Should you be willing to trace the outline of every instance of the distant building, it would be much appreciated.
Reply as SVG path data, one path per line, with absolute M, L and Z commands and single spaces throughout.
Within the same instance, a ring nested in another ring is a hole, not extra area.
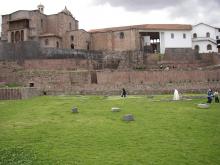
M 119 51 L 136 50 L 140 50 L 151 53 L 157 52 L 160 53 L 165 53 L 165 48 L 192 48 L 191 33 L 192 27 L 191 25 L 177 24 L 146 24 L 142 25 L 136 25 L 132 26 L 118 27 L 102 29 L 91 30 L 91 48 L 94 50 L 104 50 Z
M 194 48 L 197 52 L 202 53 L 219 52 L 220 54 L 220 28 L 217 28 L 204 23 L 200 23 L 194 26 L 193 25 L 192 36 L 192 40 L 193 50 Z
M 99 29 L 92 30 L 88 32 L 78 28 L 78 21 L 67 8 L 56 14 L 48 15 L 44 14 L 44 6 L 40 4 L 36 10 L 21 10 L 2 16 L 2 23 L 1 44 L 5 43 L 14 44 L 27 41 L 35 41 L 43 48 L 79 49 L 86 50 L 111 51 L 135 51 L 137 50 L 149 53 L 165 53 L 168 48 L 171 53 L 173 48 L 180 53 L 185 54 L 185 50 L 190 50 L 194 49 L 201 53 L 216 52 L 220 52 L 220 29 L 203 23 L 198 24 L 192 27 L 191 25 L 183 24 L 148 24 L 128 26 Z
M 78 29 L 78 22 L 67 8 L 56 14 L 50 15 L 44 15 L 44 5 L 38 5 L 38 10 L 21 10 L 2 16 L 2 36 L 1 40 L 6 41 L 9 43 L 13 43 L 27 41 L 36 41 L 40 43 L 41 47 L 63 48 L 82 49 L 87 49 L 89 42 L 89 35 L 86 31 Z

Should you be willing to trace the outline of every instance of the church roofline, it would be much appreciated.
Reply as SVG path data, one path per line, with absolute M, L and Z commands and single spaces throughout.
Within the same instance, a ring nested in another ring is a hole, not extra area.
M 97 29 L 89 30 L 90 34 L 91 33 L 106 32 L 117 31 L 129 30 L 133 29 L 144 30 L 159 30 L 157 31 L 162 30 L 188 30 L 186 31 L 192 30 L 192 25 L 186 24 L 142 24 L 140 25 L 133 25 L 129 26 L 113 27 L 109 28 Z
M 14 14 L 18 12 L 38 12 L 43 15 L 46 16 L 51 16 L 55 15 L 62 14 L 62 13 L 68 16 L 70 16 L 74 19 L 79 22 L 79 21 L 75 19 L 76 18 L 71 15 L 69 15 L 63 12 L 62 11 L 55 14 L 51 14 L 49 15 L 42 13 L 37 9 L 33 10 L 18 10 L 9 14 L 5 14 L 1 16 L 6 16 Z
M 77 30 L 73 30 L 67 31 L 68 33 L 71 32 L 79 31 L 83 31 L 87 33 L 90 33 L 84 29 L 75 29 Z
M 216 27 L 202 22 L 199 23 L 193 26 L 194 27 L 202 24 L 208 26 L 212 28 L 219 29 L 220 29 L 219 27 Z
M 18 12 L 23 12 L 21 11 L 26 12 L 35 12 L 40 10 L 35 9 L 37 10 L 18 10 L 9 14 L 5 14 L 1 16 L 5 16 L 10 15 L 17 13 Z

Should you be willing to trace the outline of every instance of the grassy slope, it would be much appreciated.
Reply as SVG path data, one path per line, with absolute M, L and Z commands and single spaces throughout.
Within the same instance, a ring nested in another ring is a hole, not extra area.
M 12 101 L 0 101 L 0 164 L 54 164 L 105 165 L 154 165 L 158 164 L 175 165 L 187 164 L 196 165 L 217 165 L 220 161 L 220 104 L 212 104 L 210 109 L 196 109 L 196 103 L 205 102 L 200 99 L 189 101 L 171 102 L 165 101 L 157 102 L 158 98 L 151 99 L 144 97 L 130 98 L 122 99 L 118 97 L 99 97 L 95 96 L 67 97 L 50 97 L 40 97 L 28 100 Z M 126 113 L 132 113 L 135 117 L 135 122 L 122 122 L 121 118 Z M 78 106 L 80 114 L 72 114 L 70 109 L 74 106 Z M 119 107 L 123 110 L 118 113 L 113 113 L 109 110 L 115 106 Z

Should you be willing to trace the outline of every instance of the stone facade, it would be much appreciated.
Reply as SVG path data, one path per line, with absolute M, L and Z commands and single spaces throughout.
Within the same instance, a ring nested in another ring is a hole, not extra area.
M 47 15 L 43 14 L 42 6 L 37 10 L 29 10 L 31 11 L 24 10 L 20 10 L 10 14 L 2 16 L 2 36 L 1 40 L 6 41 L 9 43 L 15 43 L 27 41 L 35 41 L 39 42 L 41 47 L 64 48 L 70 48 L 74 49 L 74 47 L 71 47 L 70 41 L 71 35 L 81 36 L 82 36 L 78 42 L 76 48 L 81 49 L 85 49 L 89 43 L 89 35 L 86 31 L 78 30 L 78 20 L 75 19 L 71 13 L 67 8 L 56 14 L 51 15 Z
M 138 50 L 140 49 L 138 43 L 138 41 L 135 41 L 138 39 L 137 32 L 135 29 L 127 29 L 129 30 L 114 31 L 98 32 L 92 32 L 91 35 L 91 44 L 92 42 L 91 49 L 94 50 L 100 50 L 107 51 L 105 50 L 112 51 L 123 51 Z
M 66 38 L 67 38 L 64 42 L 64 47 L 68 48 L 69 47 L 73 49 L 84 50 L 90 50 L 90 45 L 91 43 L 90 38 L 90 34 L 84 30 L 82 29 L 78 29 L 80 30 L 70 31 L 66 33 Z

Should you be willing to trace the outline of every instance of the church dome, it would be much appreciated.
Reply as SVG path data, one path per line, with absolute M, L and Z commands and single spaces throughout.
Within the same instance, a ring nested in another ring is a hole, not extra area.
M 63 13 L 72 17 L 73 17 L 72 13 L 68 10 L 66 6 L 65 5 L 65 9 L 60 12 Z
M 36 7 L 40 8 L 44 8 L 45 7 L 41 4 L 40 4 Z

